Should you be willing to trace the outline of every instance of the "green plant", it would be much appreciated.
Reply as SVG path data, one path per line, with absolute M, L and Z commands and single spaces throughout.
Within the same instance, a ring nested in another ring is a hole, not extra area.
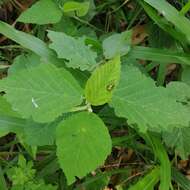
M 183 15 L 178 12 L 174 7 L 164 0 L 157 1 L 145 0 L 138 1 L 137 6 L 141 6 L 153 21 L 164 31 L 172 37 L 172 49 L 166 50 L 157 47 L 144 47 L 132 44 L 132 30 L 113 34 L 104 32 L 89 22 L 95 13 L 95 5 L 93 1 L 66 1 L 40 0 L 20 15 L 17 20 L 19 22 L 37 24 L 36 27 L 47 26 L 47 37 L 39 38 L 16 29 L 4 22 L 0 21 L 0 33 L 16 42 L 22 50 L 16 57 L 8 70 L 7 75 L 0 82 L 0 101 L 1 105 L 0 112 L 0 136 L 4 136 L 10 133 L 15 133 L 19 141 L 29 154 L 35 159 L 40 147 L 49 148 L 52 157 L 43 171 L 47 171 L 53 168 L 52 174 L 57 172 L 61 168 L 68 183 L 61 184 L 59 189 L 79 188 L 83 186 L 88 189 L 88 177 L 93 180 L 90 174 L 100 167 L 111 153 L 116 139 L 111 137 L 112 128 L 119 128 L 125 126 L 135 134 L 128 143 L 131 148 L 137 142 L 136 135 L 145 141 L 145 147 L 150 155 L 149 159 L 154 163 L 146 171 L 145 177 L 128 189 L 153 189 L 159 183 L 159 190 L 167 190 L 172 189 L 172 169 L 166 148 L 162 142 L 174 150 L 181 158 L 185 159 L 189 156 L 190 111 L 189 107 L 190 89 L 186 76 L 190 64 L 189 47 L 190 41 L 189 37 L 190 21 Z M 43 180 L 38 180 L 35 176 L 36 171 L 31 160 L 27 163 L 23 156 L 19 156 L 18 166 L 13 167 L 6 172 L 13 185 L 11 190 L 23 189 L 45 189 L 52 190 L 58 187 L 46 184 Z M 182 69 L 182 81 L 171 81 L 164 85 L 167 67 L 171 63 L 179 64 Z M 159 73 L 156 84 L 147 71 L 159 65 Z M 108 183 L 111 174 L 106 174 L 97 189 L 105 183 L 104 188 Z M 74 187 L 73 183 L 86 177 L 87 183 Z M 111 3 L 107 1 L 98 7 L 114 6 L 116 2 Z M 116 144 L 125 146 L 126 136 L 123 141 L 121 137 Z M 139 64 L 138 59 L 148 61 L 145 67 Z M 123 189 L 128 188 L 123 181 L 118 188 Z M 60 26 L 68 21 L 69 30 Z M 107 121 L 104 117 L 109 116 L 113 121 Z M 41 15 L 41 11 L 51 13 Z M 117 8 L 112 10 L 117 12 Z M 161 15 L 157 14 L 157 10 Z
M 56 186 L 48 185 L 45 184 L 43 180 L 39 180 L 35 179 L 35 171 L 33 168 L 32 170 L 33 164 L 31 161 L 27 163 L 26 162 L 25 158 L 21 155 L 20 154 L 18 162 L 18 166 L 13 167 L 8 170 L 7 172 L 8 176 L 12 181 L 13 184 L 11 190 L 23 190 L 27 189 L 34 190 L 44 190 L 42 189 L 55 190 L 56 188 Z

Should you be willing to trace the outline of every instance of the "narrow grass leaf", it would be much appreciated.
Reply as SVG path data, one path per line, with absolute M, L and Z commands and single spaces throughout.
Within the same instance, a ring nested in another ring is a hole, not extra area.
M 163 30 L 169 34 L 175 39 L 177 40 L 185 46 L 189 43 L 185 36 L 186 35 L 182 33 L 174 28 L 173 27 L 167 20 L 163 19 L 164 18 L 160 15 L 158 13 L 155 9 L 148 4 L 146 3 L 142 0 L 140 1 L 139 2 L 144 9 L 148 15 L 154 22 L 155 23 Z
M 151 140 L 151 144 L 152 144 L 155 156 L 156 156 L 160 163 L 160 184 L 159 189 L 162 190 L 168 190 L 170 189 L 171 177 L 171 166 L 170 161 L 169 159 L 165 148 L 161 142 L 159 138 L 152 135 L 149 135 L 149 136 Z
M 190 180 L 179 171 L 175 168 L 172 168 L 172 179 L 184 190 L 190 190 Z
M 160 176 L 160 168 L 158 167 L 154 167 L 156 168 L 152 169 L 152 171 L 151 171 L 145 176 L 141 179 L 139 179 L 139 181 L 134 185 L 129 188 L 129 190 L 154 190 L 154 186 L 159 182 Z
M 165 50 L 157 48 L 153 48 L 138 46 L 134 46 L 129 53 L 129 55 L 128 56 L 134 59 L 138 59 L 147 60 L 156 61 L 160 63 L 175 63 L 187 65 L 190 65 L 190 55 L 185 53 L 180 52 L 176 52 L 169 50 Z
M 3 190 L 8 190 L 6 183 L 6 182 L 3 171 L 2 170 L 1 165 L 0 168 L 0 189 Z
M 14 41 L 22 46 L 27 49 L 46 59 L 49 60 L 53 58 L 55 58 L 55 53 L 50 49 L 49 49 L 47 44 L 41 40 L 31 35 L 21 31 L 19 31 L 14 28 L 8 24 L 4 22 L 0 21 L 0 33 L 10 39 Z
M 153 0 L 143 0 L 147 3 L 153 7 L 162 14 L 165 19 L 173 24 L 176 28 L 179 31 L 183 34 L 184 34 L 189 43 L 190 43 L 190 35 L 189 37 L 190 31 L 190 21 L 185 16 L 181 15 L 177 9 L 171 5 L 165 0 L 161 0 L 157 1 Z

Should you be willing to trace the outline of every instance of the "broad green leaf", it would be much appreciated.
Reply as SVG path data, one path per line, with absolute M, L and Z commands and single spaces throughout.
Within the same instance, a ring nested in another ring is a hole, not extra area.
M 84 38 L 80 38 L 76 39 L 63 33 L 59 32 L 49 31 L 48 34 L 48 36 L 52 42 L 50 45 L 50 48 L 54 49 L 58 55 L 59 58 L 63 58 L 67 60 L 66 65 L 69 67 L 75 68 L 79 68 L 82 70 L 93 70 L 96 65 L 96 60 L 97 54 L 90 49 L 90 47 L 86 46 L 85 43 Z
M 19 133 L 23 132 L 23 130 L 25 126 L 26 123 L 25 120 L 19 118 L 8 116 L 4 116 L 0 115 L 0 137 L 7 135 L 7 134 L 12 132 L 15 133 Z
M 37 123 L 31 120 L 28 120 L 24 129 L 25 135 L 25 141 L 28 145 L 33 146 L 40 146 L 49 145 L 53 145 L 55 141 L 55 134 L 56 128 L 59 122 L 59 121 L 56 120 L 56 121 L 49 123 Z
M 185 53 L 179 52 L 175 52 L 170 50 L 166 50 L 157 48 L 152 48 L 140 46 L 134 46 L 129 53 L 128 57 L 135 59 L 149 60 L 153 61 L 157 61 L 160 63 L 177 63 L 186 65 L 190 65 L 190 55 Z
M 19 31 L 15 29 L 11 26 L 5 23 L 0 21 L 0 33 L 4 35 L 17 43 L 18 43 L 25 48 L 28 49 L 33 52 L 40 56 L 44 61 L 48 63 L 52 63 L 56 65 L 62 66 L 64 63 L 65 62 L 61 59 L 58 59 L 56 54 L 53 50 L 49 49 L 47 45 L 44 42 L 37 38 L 29 34 Z M 76 77 L 78 81 L 81 81 L 81 76 L 82 75 L 78 74 L 74 76 Z M 77 72 L 73 71 L 72 70 L 72 74 Z M 82 78 L 84 78 L 83 76 Z
M 12 106 L 14 110 L 18 111 L 24 118 L 28 118 L 33 117 L 34 121 L 41 122 L 48 122 L 52 121 L 63 113 L 69 112 L 72 108 L 82 103 L 83 96 L 82 98 L 83 92 L 79 85 L 70 73 L 63 68 L 60 69 L 55 66 L 51 64 L 43 64 L 27 70 L 20 71 L 16 75 L 12 75 L 0 81 L 0 91 L 5 91 L 6 93 L 5 97 Z
M 123 65 L 122 70 L 120 82 L 114 91 L 110 105 L 115 109 L 116 115 L 128 119 L 128 123 L 131 125 L 136 125 L 144 133 L 147 129 L 155 131 L 166 131 L 170 129 L 175 127 L 176 125 L 180 125 L 185 127 L 189 126 L 190 117 L 189 116 L 189 110 L 179 102 L 178 103 L 175 97 L 171 98 L 168 92 L 167 88 L 161 87 L 157 87 L 152 79 L 142 74 L 140 70 L 136 67 L 131 65 Z
M 19 117 L 19 114 L 15 111 L 13 110 L 11 106 L 7 101 L 5 98 L 6 97 L 0 96 L 0 115 L 3 116 L 8 116 Z
M 175 148 L 175 151 L 179 154 L 182 159 L 188 159 L 188 157 L 190 154 L 190 127 L 186 127 L 188 128 L 177 128 L 173 130 L 171 131 L 173 132 L 167 132 L 163 133 L 163 138 L 167 146 L 172 147 L 170 148 Z
M 52 50 L 48 48 L 47 44 L 39 39 L 31 35 L 21 31 L 19 31 L 15 29 L 10 25 L 1 21 L 0 22 L 0 33 L 8 38 L 9 38 L 19 44 L 25 48 L 29 49 L 30 50 L 40 56 L 49 60 L 53 58 L 55 58 L 55 54 Z
M 63 16 L 61 20 L 57 23 L 52 26 L 51 30 L 58 32 L 63 32 L 68 35 L 72 36 L 76 36 L 78 31 L 77 25 L 73 22 L 72 18 L 65 16 Z
M 41 24 L 46 24 L 55 23 L 59 22 L 62 16 L 62 12 L 54 1 L 55 0 L 40 0 L 33 5 L 33 6 L 22 13 L 17 20 L 17 21 L 26 23 Z
M 182 103 L 187 105 L 188 104 L 190 103 L 190 86 L 187 84 L 183 82 L 175 81 L 176 82 L 171 82 L 167 85 L 169 96 L 170 94 L 170 97 L 176 98 L 177 101 L 182 102 Z
M 120 76 L 120 57 L 118 56 L 113 59 L 104 64 L 103 64 L 96 68 L 96 69 L 88 80 L 86 84 L 85 91 L 85 95 L 88 102 L 93 105 L 101 105 L 106 103 L 110 101 L 111 99 L 113 90 L 117 84 Z
M 190 39 L 189 35 L 190 31 L 190 21 L 184 16 L 180 14 L 179 13 L 177 9 L 171 5 L 165 0 L 161 0 L 157 1 L 153 0 L 143 0 L 151 6 L 155 8 L 160 13 L 164 16 L 166 20 L 173 24 L 176 28 L 176 29 L 186 36 L 186 38 L 190 44 Z
M 130 48 L 132 37 L 132 32 L 130 31 L 126 31 L 120 34 L 114 34 L 110 36 L 103 41 L 103 46 L 104 56 L 108 59 L 110 59 L 118 55 L 122 56 L 127 54 L 130 50 Z
M 33 53 L 28 53 L 30 54 L 22 54 L 18 56 L 14 59 L 13 63 L 10 68 L 9 67 L 8 74 L 9 76 L 18 72 L 19 71 L 26 69 L 29 69 L 33 67 L 38 66 L 41 62 L 40 57 L 37 55 Z
M 69 1 L 65 3 L 64 3 L 63 7 L 63 11 L 66 13 L 72 12 L 76 12 L 76 15 L 80 17 L 85 16 L 88 12 L 90 4 L 90 2 L 86 1 L 88 2 L 79 2 L 73 1 Z
M 160 176 L 160 169 L 159 167 L 155 167 L 153 170 L 141 179 L 139 179 L 139 181 L 134 185 L 129 188 L 129 190 L 154 190 L 154 186 L 159 182 Z
M 98 116 L 93 113 L 83 112 L 74 115 L 70 117 L 64 121 L 58 126 L 56 134 L 57 154 L 60 164 L 67 178 L 68 184 L 74 183 L 76 177 L 82 178 L 90 172 L 94 170 L 102 164 L 103 164 L 106 158 L 111 152 L 111 139 L 108 130 L 105 126 L 103 122 Z

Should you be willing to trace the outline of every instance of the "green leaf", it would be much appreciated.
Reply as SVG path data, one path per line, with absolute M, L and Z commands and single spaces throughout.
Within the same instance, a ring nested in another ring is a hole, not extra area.
M 8 24 L 1 21 L 0 22 L 0 33 L 4 35 L 8 38 L 9 38 L 19 44 L 25 48 L 29 49 L 30 50 L 40 56 L 49 60 L 53 58 L 55 58 L 55 54 L 52 50 L 48 48 L 47 44 L 41 40 L 37 38 L 36 37 L 21 31 L 19 31 L 15 29 L 11 26 Z
M 18 162 L 18 166 L 17 166 L 10 168 L 7 172 L 8 178 L 11 179 L 13 185 L 23 185 L 27 182 L 33 179 L 35 175 L 36 170 L 33 169 L 33 164 L 30 160 L 27 164 L 26 161 L 23 155 L 19 155 Z
M 153 0 L 144 0 L 146 3 L 153 7 L 163 15 L 167 21 L 168 21 L 174 25 L 178 31 L 185 35 L 185 36 L 189 43 L 190 41 L 190 36 L 189 38 L 190 28 L 190 21 L 184 16 L 180 14 L 177 10 L 176 8 L 171 5 L 165 0 L 161 0 L 157 1 Z
M 6 182 L 4 175 L 4 171 L 3 173 L 2 169 L 0 165 L 0 189 L 3 190 L 8 190 L 6 183 Z
M 188 42 L 184 34 L 174 28 L 173 25 L 166 20 L 162 18 L 164 17 L 160 14 L 158 14 L 157 10 L 156 10 L 152 7 L 146 3 L 142 0 L 138 2 L 142 5 L 142 6 L 148 15 L 154 22 L 156 24 L 166 32 L 170 34 L 173 38 L 177 40 L 181 43 L 184 45 L 182 46 L 186 46 Z
M 187 66 L 183 68 L 182 75 L 181 77 L 183 82 L 188 83 L 186 84 L 190 85 L 190 67 L 188 66 Z
M 88 80 L 85 89 L 85 95 L 88 102 L 93 105 L 101 105 L 106 103 L 110 101 L 111 99 L 113 90 L 117 84 L 120 76 L 120 57 L 118 56 L 104 64 L 99 66 L 92 74 L 90 78 Z
M 5 91 L 6 93 L 5 97 L 11 104 L 14 110 L 18 111 L 24 118 L 28 118 L 33 117 L 34 121 L 41 122 L 48 122 L 52 121 L 63 113 L 69 112 L 72 108 L 80 104 L 81 105 L 83 92 L 79 85 L 70 73 L 63 68 L 60 69 L 51 64 L 42 64 L 28 70 L 24 70 L 8 77 L 0 81 L 0 91 Z
M 50 43 L 50 48 L 54 49 L 57 53 L 59 58 L 63 58 L 69 61 L 70 62 L 66 62 L 66 65 L 69 67 L 75 68 L 79 68 L 82 70 L 92 70 L 96 65 L 96 60 L 97 54 L 94 52 L 87 46 L 85 44 L 84 38 L 80 38 L 76 39 L 72 37 L 65 34 L 65 33 L 49 31 L 48 33 L 48 37 L 51 39 L 52 43 L 51 45 Z
M 184 175 L 179 171 L 177 169 L 173 168 L 172 169 L 172 177 L 175 182 L 177 182 L 178 185 L 184 190 L 190 190 L 190 180 Z
M 188 128 L 177 128 L 173 130 L 171 131 L 173 132 L 166 132 L 163 134 L 163 138 L 167 146 L 172 147 L 170 148 L 175 148 L 175 151 L 179 154 L 182 159 L 188 159 L 188 157 L 190 154 L 190 127 L 186 127 Z
M 130 50 L 131 41 L 132 37 L 132 32 L 130 31 L 126 31 L 120 34 L 114 34 L 110 36 L 103 41 L 103 46 L 104 56 L 108 59 L 110 59 L 118 55 L 122 56 L 127 54 Z
M 169 96 L 170 94 L 170 97 L 176 98 L 176 100 L 184 104 L 188 105 L 190 102 L 190 86 L 187 84 L 182 82 L 176 81 L 175 82 L 171 82 L 167 85 Z
M 176 98 L 171 98 L 168 92 L 167 88 L 161 87 L 157 87 L 152 79 L 142 74 L 140 70 L 136 67 L 131 65 L 123 65 L 122 70 L 121 78 L 119 84 L 115 90 L 112 97 L 112 102 L 109 104 L 115 109 L 116 115 L 122 117 L 127 118 L 130 125 L 136 125 L 144 133 L 147 129 L 157 131 L 166 131 L 172 128 L 177 124 L 181 125 L 185 127 L 189 125 L 190 118 L 189 117 L 189 110 L 179 102 L 177 102 Z
M 59 22 L 62 16 L 62 12 L 58 7 L 54 0 L 40 0 L 33 5 L 33 6 L 22 13 L 17 20 L 17 21 L 26 23 L 41 24 L 41 25 L 44 24 L 56 23 Z
M 8 74 L 9 76 L 18 72 L 19 71 L 26 69 L 29 69 L 33 67 L 38 66 L 41 62 L 40 57 L 37 55 L 33 53 L 28 53 L 30 54 L 22 54 L 18 56 L 14 59 L 13 63 L 10 68 L 9 67 Z
M 151 135 L 146 136 L 148 137 L 152 146 L 154 153 L 156 157 L 160 163 L 160 183 L 159 190 L 168 190 L 170 189 L 171 179 L 171 166 L 169 158 L 166 150 L 161 141 L 158 137 Z
M 180 11 L 180 14 L 183 15 L 184 15 L 189 11 L 190 7 L 190 1 L 188 1 L 183 7 Z
M 105 126 L 103 122 L 98 116 L 93 113 L 81 112 L 70 117 L 64 121 L 58 126 L 56 134 L 57 134 L 56 140 L 57 148 L 57 155 L 61 166 L 67 178 L 68 184 L 72 184 L 75 180 L 75 176 L 81 178 L 90 172 L 94 170 L 104 162 L 106 158 L 111 152 L 111 139 L 108 130 Z
M 133 59 L 140 59 L 144 60 L 157 61 L 160 63 L 177 63 L 186 65 L 190 65 L 190 55 L 186 53 L 178 52 L 174 52 L 174 51 L 156 48 L 152 48 L 140 46 L 134 46 L 129 53 L 129 55 L 128 56 Z
M 55 141 L 55 136 L 56 128 L 59 122 L 57 119 L 56 121 L 49 123 L 37 123 L 31 120 L 28 120 L 24 129 L 25 135 L 25 141 L 28 145 L 33 146 L 38 146 L 53 145 Z
M 139 180 L 136 184 L 130 187 L 129 190 L 154 190 L 154 186 L 159 182 L 160 174 L 160 169 L 159 167 L 155 167 L 152 171 L 145 176 L 143 177 L 145 178 L 139 179 Z
M 12 108 L 10 104 L 9 104 L 5 98 L 6 97 L 0 96 L 0 115 L 3 116 L 8 116 L 19 117 L 19 115 L 16 111 L 12 110 Z
M 88 2 L 82 2 L 70 1 L 65 3 L 64 2 L 63 11 L 66 13 L 72 12 L 76 12 L 76 15 L 80 17 L 85 16 L 88 12 L 90 4 L 90 2 L 86 1 Z
M 19 118 L 7 116 L 4 116 L 0 115 L 0 137 L 4 136 L 11 132 L 16 133 L 22 133 L 24 129 L 26 123 L 25 120 Z

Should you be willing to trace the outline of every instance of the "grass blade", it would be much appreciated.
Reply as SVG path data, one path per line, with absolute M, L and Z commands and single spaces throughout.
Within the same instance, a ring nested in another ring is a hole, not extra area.
M 164 147 L 159 138 L 156 137 L 152 135 L 149 135 L 149 139 L 151 140 L 151 144 L 152 144 L 155 156 L 156 156 L 160 163 L 160 174 L 161 172 L 160 179 L 160 190 L 168 190 L 170 189 L 171 177 L 171 168 L 170 161 L 168 157 L 167 153 Z
M 8 188 L 7 188 L 5 179 L 3 173 L 1 166 L 0 167 L 0 189 L 3 190 L 8 190 Z
M 157 85 L 162 86 L 164 84 L 165 78 L 167 71 L 167 64 L 160 64 L 158 72 L 157 81 Z
M 136 184 L 129 188 L 129 190 L 142 190 L 140 189 L 147 190 L 153 190 L 155 185 L 159 182 L 160 176 L 160 169 L 159 167 L 155 167 L 154 169 L 143 178 L 136 183 Z
M 185 35 L 178 31 L 174 29 L 170 23 L 169 23 L 160 15 L 158 13 L 155 9 L 146 3 L 142 1 L 139 1 L 139 2 L 144 9 L 148 15 L 161 29 L 170 34 L 173 38 L 177 40 L 185 47 L 188 42 L 185 37 Z
M 180 14 L 183 15 L 184 15 L 189 11 L 190 7 L 190 1 L 188 2 L 187 2 L 185 6 L 181 9 Z
M 161 0 L 157 1 L 153 0 L 143 0 L 151 6 L 153 7 L 160 13 L 165 17 L 165 19 L 174 25 L 178 31 L 179 31 L 183 34 L 184 34 L 188 42 L 190 43 L 190 35 L 189 37 L 190 31 L 190 21 L 184 16 L 178 13 L 177 9 L 176 9 L 165 0 Z
M 53 59 L 51 58 L 56 56 L 52 50 L 48 48 L 47 44 L 42 41 L 39 39 L 31 35 L 21 31 L 19 31 L 14 28 L 8 24 L 1 21 L 0 22 L 0 34 L 1 34 L 14 41 L 19 44 L 25 48 L 30 50 L 31 51 L 35 53 L 41 57 L 45 58 L 48 60 Z
M 162 143 L 161 142 L 160 138 L 154 135 L 154 134 L 153 134 L 148 133 L 141 135 L 145 140 L 146 142 L 152 146 L 154 153 L 155 156 L 160 163 L 160 183 L 159 190 L 168 190 L 170 189 L 171 179 L 171 166 L 170 161 L 168 157 L 167 153 Z
M 140 46 L 134 46 L 131 50 L 128 56 L 134 59 L 138 59 L 147 60 L 155 61 L 161 63 L 177 63 L 186 65 L 190 65 L 190 55 L 184 53 L 178 52 L 174 52 L 172 51 L 155 48 L 144 47 Z
M 177 182 L 180 187 L 184 190 L 190 190 L 190 180 L 189 180 L 182 174 L 176 169 L 174 168 L 172 168 L 172 179 L 176 182 Z

